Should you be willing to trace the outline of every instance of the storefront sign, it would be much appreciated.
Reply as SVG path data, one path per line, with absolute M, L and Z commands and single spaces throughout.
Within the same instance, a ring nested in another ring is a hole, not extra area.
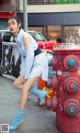
M 0 14 L 0 18 L 9 18 L 11 16 L 16 16 L 16 13 L 14 12 L 9 13 L 11 12 L 1 12 Z
M 78 0 L 73 1 L 75 0 L 54 0 L 53 3 L 54 4 L 80 4 L 80 1 Z

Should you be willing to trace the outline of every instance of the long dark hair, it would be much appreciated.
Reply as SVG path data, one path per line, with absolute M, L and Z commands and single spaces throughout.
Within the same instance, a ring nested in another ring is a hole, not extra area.
M 16 16 L 12 16 L 8 18 L 8 22 L 10 19 L 15 19 L 18 24 L 21 24 L 20 30 L 22 27 L 22 23 L 20 19 L 21 18 L 19 18 Z

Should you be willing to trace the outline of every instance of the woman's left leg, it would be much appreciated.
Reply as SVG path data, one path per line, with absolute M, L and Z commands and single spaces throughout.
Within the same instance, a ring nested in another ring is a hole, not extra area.
M 22 124 L 20 123 L 23 123 L 23 116 L 25 107 L 27 103 L 28 96 L 28 92 L 35 82 L 39 80 L 39 77 L 33 77 L 35 78 L 31 78 L 27 80 L 26 80 L 21 90 L 22 92 L 21 98 L 20 107 L 14 120 L 11 125 L 10 124 L 9 130 L 13 130 L 17 129 L 18 126 Z
M 22 89 L 22 94 L 21 98 L 20 109 L 24 109 L 26 105 L 28 97 L 28 92 L 33 85 L 38 81 L 40 77 L 32 77 L 34 78 L 30 78 L 27 80 L 25 82 Z

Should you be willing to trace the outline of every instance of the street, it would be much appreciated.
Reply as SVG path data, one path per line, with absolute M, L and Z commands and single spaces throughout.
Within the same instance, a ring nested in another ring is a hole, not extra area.
M 56 113 L 52 111 L 45 108 L 39 107 L 37 103 L 38 97 L 35 95 L 31 93 L 30 94 L 28 100 L 27 107 L 25 109 L 24 118 L 24 122 L 22 128 L 18 128 L 18 129 L 14 131 L 10 131 L 10 132 L 15 133 L 27 133 L 25 132 L 30 133 L 59 133 L 59 132 L 56 128 Z M 13 120 L 19 107 L 20 99 L 21 95 L 21 91 L 19 89 L 15 89 L 13 86 L 13 81 L 9 79 L 2 77 L 0 77 L 0 125 L 5 124 L 10 124 Z M 1 130 L 0 130 L 2 133 L 2 127 L 1 125 Z

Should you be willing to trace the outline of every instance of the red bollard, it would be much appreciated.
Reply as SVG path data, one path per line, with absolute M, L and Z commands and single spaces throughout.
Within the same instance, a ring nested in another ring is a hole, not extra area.
M 53 51 L 54 53 L 53 57 L 55 56 L 56 61 L 55 59 L 54 61 L 54 57 L 52 63 L 54 69 L 54 63 L 55 65 L 56 75 L 56 79 L 54 83 L 54 77 L 53 80 L 53 89 L 54 87 L 56 91 L 56 95 L 53 99 L 53 111 L 56 111 L 56 125 L 58 129 L 61 133 L 80 133 L 80 49 L 72 49 L 74 50 L 68 49 L 61 49 L 61 48 Z M 55 88 L 54 86 L 55 84 Z

